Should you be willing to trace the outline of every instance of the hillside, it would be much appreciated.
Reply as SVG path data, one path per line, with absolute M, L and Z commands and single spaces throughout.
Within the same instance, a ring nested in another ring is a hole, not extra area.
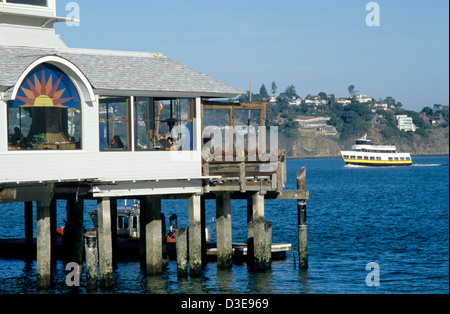
M 398 136 L 388 138 L 380 133 L 383 128 L 383 126 L 373 124 L 368 131 L 368 137 L 373 140 L 375 144 L 395 144 L 400 152 L 409 152 L 413 155 L 449 155 L 449 127 L 429 130 L 429 137 L 427 138 L 416 134 L 410 137 Z M 280 134 L 280 148 L 285 149 L 289 158 L 307 158 L 330 157 L 340 157 L 340 149 L 349 149 L 352 144 L 353 140 L 349 139 L 341 141 L 337 138 L 311 132 L 300 132 L 299 136 L 296 140 L 289 139 Z

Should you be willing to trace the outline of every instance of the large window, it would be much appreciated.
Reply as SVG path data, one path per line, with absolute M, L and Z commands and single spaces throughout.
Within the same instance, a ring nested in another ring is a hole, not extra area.
M 134 102 L 135 124 L 135 149 L 140 151 L 147 150 L 193 150 L 193 119 L 195 115 L 195 103 L 193 99 L 177 99 L 149 98 L 137 97 Z
M 21 85 L 15 100 L 8 103 L 8 150 L 73 150 L 81 148 L 81 105 L 79 96 L 70 79 L 58 68 L 49 64 L 43 64 L 38 66 L 30 72 Z
M 46 7 L 47 5 L 47 0 L 4 0 L 4 2 L 8 3 L 21 4 L 34 5 L 38 6 L 42 6 Z M 0 2 L 2 2 L 1 0 Z
M 130 97 L 114 97 L 102 96 L 100 99 L 99 113 L 100 129 L 100 151 L 116 151 L 131 150 L 130 123 Z

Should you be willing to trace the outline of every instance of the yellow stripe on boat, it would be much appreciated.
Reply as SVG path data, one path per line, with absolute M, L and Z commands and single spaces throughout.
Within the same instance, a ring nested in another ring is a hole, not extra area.
M 347 163 L 367 164 L 386 165 L 405 165 L 412 164 L 412 160 L 408 160 L 402 161 L 403 160 L 395 161 L 375 160 L 369 160 L 349 159 L 345 159 L 343 160 Z

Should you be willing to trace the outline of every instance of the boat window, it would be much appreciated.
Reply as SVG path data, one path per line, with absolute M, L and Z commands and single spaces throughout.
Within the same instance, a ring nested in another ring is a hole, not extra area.
M 406 157 L 406 160 L 410 161 L 411 160 L 410 157 Z
M 356 159 L 356 157 L 355 156 L 351 156 L 351 159 Z
M 348 159 L 350 157 L 347 155 L 342 156 L 346 159 Z
M 380 160 L 381 160 L 381 157 L 378 157 L 375 159 Z
M 358 159 L 363 159 L 363 157 L 362 156 L 358 156 Z
M 81 103 L 77 90 L 68 76 L 58 68 L 52 65 L 43 63 L 31 71 L 22 83 L 15 100 L 8 102 L 7 118 L 8 122 L 8 150 L 23 150 L 27 151 L 40 150 L 74 150 L 81 149 Z
M 375 157 L 370 157 L 370 160 L 375 160 Z
M 195 116 L 195 103 L 194 99 L 171 99 L 153 98 L 137 97 L 134 104 L 135 137 L 135 149 L 141 151 L 172 150 L 193 150 L 193 120 Z M 166 142 L 170 137 L 172 144 Z M 165 142 L 160 142 L 163 136 Z
M 395 157 L 394 160 L 398 161 L 400 159 L 397 157 Z
M 400 157 L 400 160 L 405 160 L 405 158 L 404 157 Z
M 392 161 L 394 159 L 391 157 L 389 157 L 389 161 Z
M 100 141 L 100 151 L 119 151 L 130 150 L 131 145 L 130 128 L 130 97 L 117 97 L 101 96 L 100 99 L 99 109 Z
M 365 155 L 364 160 L 369 160 L 369 158 L 370 157 L 366 156 Z

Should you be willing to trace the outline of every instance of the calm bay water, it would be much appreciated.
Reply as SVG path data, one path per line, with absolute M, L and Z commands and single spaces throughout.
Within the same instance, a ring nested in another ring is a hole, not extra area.
M 176 272 L 176 263 L 171 261 L 166 271 L 160 276 L 148 277 L 141 272 L 138 261 L 121 261 L 116 264 L 115 273 L 116 284 L 110 293 L 135 294 L 153 293 L 164 294 L 193 293 L 282 294 L 413 293 L 449 293 L 449 157 L 414 157 L 415 166 L 406 168 L 349 168 L 339 159 L 288 160 L 288 189 L 296 189 L 295 174 L 300 167 L 307 166 L 307 187 L 311 192 L 311 198 L 308 202 L 308 238 L 310 268 L 306 271 L 294 267 L 296 260 L 290 252 L 286 260 L 273 262 L 271 271 L 264 273 L 250 273 L 245 265 L 233 265 L 232 270 L 218 270 L 215 263 L 208 263 L 201 278 L 178 279 Z M 36 262 L 26 262 L 22 260 L 0 259 L 0 294 L 23 294 L 36 293 Z M 266 220 L 273 222 L 273 242 L 290 242 L 297 250 L 297 210 L 295 201 L 266 201 Z M 0 238 L 24 238 L 23 204 L 0 205 Z M 246 237 L 246 202 L 232 201 L 233 233 L 234 242 L 244 242 Z M 62 262 L 56 262 L 51 293 L 87 293 L 83 287 L 85 279 L 83 274 L 81 288 L 75 291 L 65 285 L 64 266 Z M 179 227 L 187 226 L 187 201 L 163 201 L 163 210 L 167 217 L 174 212 L 179 216 Z M 380 286 L 368 287 L 365 280 L 371 271 L 366 271 L 366 265 L 372 262 L 378 263 L 380 271 Z M 58 202 L 58 224 L 62 225 L 65 218 L 64 202 Z M 207 201 L 207 221 L 215 216 L 214 202 Z M 86 201 L 86 209 L 94 209 L 96 203 Z M 91 228 L 92 224 L 85 214 L 85 228 Z

